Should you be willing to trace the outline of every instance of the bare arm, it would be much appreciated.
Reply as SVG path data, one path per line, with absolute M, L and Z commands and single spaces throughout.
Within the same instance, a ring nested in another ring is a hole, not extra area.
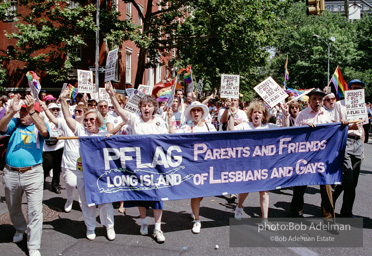
M 115 135 L 125 124 L 126 123 L 122 122 L 115 127 L 110 130 L 107 129 L 110 133 Z
M 48 129 L 45 123 L 36 112 L 34 108 L 35 101 L 33 97 L 29 95 L 26 95 L 25 100 L 26 109 L 32 119 L 34 124 L 41 135 L 45 138 L 49 138 L 49 134 Z
M 231 105 L 231 101 L 226 101 L 226 104 L 225 109 L 221 117 L 220 123 L 226 123 L 228 121 L 228 117 L 229 111 Z
M 109 95 L 111 99 L 111 101 L 117 114 L 119 114 L 122 118 L 125 124 L 126 123 L 127 123 L 129 119 L 129 115 L 127 111 L 122 108 L 116 99 L 114 95 L 114 93 L 111 82 L 110 81 L 105 84 L 106 90 Z
M 215 99 L 215 94 L 213 93 L 205 99 L 202 103 L 202 104 L 207 105 L 208 103 L 211 99 Z
M 173 112 L 171 108 L 169 108 L 167 112 L 168 125 L 169 133 L 172 134 L 172 133 L 176 133 L 176 131 L 175 131 L 173 126 L 172 125 L 171 120 L 172 122 L 172 118 Z
M 57 128 L 58 126 L 58 120 L 50 111 L 46 106 L 45 102 L 44 102 L 40 100 L 40 106 L 43 108 L 44 112 L 50 121 L 56 125 Z
M 283 115 L 282 118 L 282 127 L 288 127 L 290 126 L 289 113 L 289 109 L 287 104 L 285 103 L 281 104 L 280 102 L 280 106 L 282 110 Z
M 1 120 L 0 118 L 0 131 L 4 133 L 8 130 L 8 125 L 11 120 L 14 116 L 21 108 L 22 105 L 20 101 L 20 95 L 16 95 L 12 101 L 6 114 Z
M 60 96 L 62 109 L 63 115 L 65 119 L 68 126 L 72 132 L 75 132 L 76 128 L 76 120 L 72 118 L 71 113 L 70 115 L 69 107 L 67 103 L 68 93 L 68 88 L 66 88 L 66 89 Z

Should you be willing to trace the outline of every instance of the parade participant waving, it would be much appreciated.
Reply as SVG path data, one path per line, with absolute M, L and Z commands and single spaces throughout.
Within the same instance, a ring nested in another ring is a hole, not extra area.
M 245 112 L 244 111 L 239 109 L 239 100 L 240 99 L 237 98 L 233 99 L 228 99 L 225 104 L 225 108 L 220 110 L 218 114 L 219 130 L 220 131 L 226 130 L 227 128 L 227 123 L 232 117 L 234 120 L 234 125 L 237 125 L 241 123 L 248 122 L 247 116 Z
M 43 218 L 42 202 L 43 200 L 43 184 L 44 178 L 42 164 L 43 143 L 45 139 L 49 139 L 49 129 L 46 123 L 40 118 L 39 114 L 41 110 L 39 105 L 32 96 L 27 95 L 23 105 L 20 100 L 20 95 L 16 95 L 10 105 L 8 113 L 0 120 L 0 133 L 10 135 L 10 138 L 5 158 L 6 164 L 3 171 L 3 180 L 5 195 L 11 221 L 16 231 L 12 241 L 16 243 L 23 241 L 25 231 L 27 230 L 27 245 L 30 256 L 40 256 L 40 247 L 42 234 Z M 24 192 L 27 198 L 27 223 L 22 211 L 22 196 Z M 14 115 L 19 112 L 20 118 L 14 118 Z
M 229 120 L 228 125 L 228 130 L 245 130 L 268 129 L 272 129 L 279 128 L 279 126 L 274 124 L 268 123 L 269 118 L 269 114 L 266 108 L 263 103 L 257 102 L 252 102 L 249 107 L 247 113 L 249 121 L 248 123 L 242 123 L 234 127 L 234 117 Z M 267 221 L 268 216 L 269 202 L 269 191 L 260 191 L 260 204 L 263 221 Z M 241 219 L 243 212 L 243 205 L 244 201 L 248 195 L 248 193 L 243 193 L 238 195 L 238 204 L 235 210 L 235 219 Z M 289 126 L 289 120 L 288 107 L 285 105 L 282 106 L 283 116 L 283 122 L 284 126 Z
M 68 97 L 68 89 L 60 95 L 63 114 L 66 120 L 68 127 L 74 132 L 75 136 L 104 136 L 110 133 L 98 129 L 104 124 L 103 116 L 97 111 L 99 110 L 91 109 L 84 113 L 84 126 L 70 116 L 68 105 L 66 100 Z M 75 172 L 77 173 L 77 185 L 80 197 L 84 220 L 87 230 L 86 237 L 90 240 L 94 240 L 96 236 L 95 232 L 96 224 L 96 206 L 89 207 L 86 200 L 84 180 L 82 168 Z M 107 238 L 110 240 L 114 240 L 116 235 L 114 229 L 114 216 L 112 203 L 106 203 L 98 206 L 100 211 L 100 216 L 101 224 L 105 226 L 107 231 Z M 81 159 L 79 156 L 77 166 L 81 167 Z
M 159 116 L 155 116 L 158 109 L 158 103 L 152 96 L 146 95 L 140 100 L 138 106 L 141 112 L 141 116 L 127 111 L 122 108 L 116 99 L 114 93 L 111 83 L 109 81 L 106 85 L 106 89 L 111 99 L 115 110 L 122 118 L 124 122 L 132 127 L 132 134 L 163 134 L 168 133 L 164 120 Z M 161 223 L 163 204 L 161 201 L 132 201 L 128 202 L 125 202 L 125 208 L 129 207 L 138 206 L 141 219 L 140 235 L 148 235 L 148 228 L 146 216 L 146 210 L 150 207 L 153 209 L 155 221 L 155 227 L 153 235 L 156 240 L 160 243 L 165 241 L 165 238 L 161 229 Z
M 207 106 L 196 101 L 194 101 L 186 108 L 185 112 L 185 116 L 187 120 L 192 120 L 192 123 L 186 124 L 179 129 L 175 131 L 172 126 L 170 122 L 173 113 L 171 109 L 168 112 L 168 116 L 170 133 L 187 133 L 208 132 L 212 132 L 216 131 L 215 127 L 212 124 L 204 122 L 204 119 L 209 115 L 209 110 Z M 199 217 L 200 203 L 204 197 L 198 198 L 191 198 L 191 205 L 194 221 L 192 232 L 196 234 L 200 233 L 201 227 L 201 223 Z

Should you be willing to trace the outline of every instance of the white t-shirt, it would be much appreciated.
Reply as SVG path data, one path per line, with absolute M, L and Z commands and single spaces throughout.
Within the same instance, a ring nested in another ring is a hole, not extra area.
M 262 124 L 261 126 L 257 127 L 254 126 L 252 122 L 247 122 L 249 123 L 242 123 L 234 127 L 235 130 L 247 130 L 264 129 L 272 129 L 279 128 L 281 127 L 275 124 L 270 123 Z
M 176 130 L 176 133 L 190 133 L 207 132 L 215 132 L 217 131 L 215 127 L 212 124 L 206 123 L 203 122 L 203 126 L 201 127 L 197 126 L 196 127 L 194 123 L 188 124 L 183 125 L 180 129 Z
M 61 167 L 71 169 L 76 169 L 76 165 L 77 159 L 80 156 L 79 151 L 79 140 L 75 139 L 66 139 L 64 143 L 65 148 L 63 153 Z M 58 128 L 64 132 L 66 137 L 70 137 L 74 136 L 74 134 L 68 126 L 64 118 L 58 118 Z
M 185 117 L 181 111 L 177 111 L 179 112 L 173 112 L 173 114 L 171 120 L 171 124 L 175 130 L 181 127 L 185 122 Z M 167 112 L 164 112 L 162 116 L 168 126 L 168 117 Z
M 49 131 L 50 137 L 64 137 L 65 135 L 66 134 L 53 123 L 48 120 L 47 123 L 49 126 Z M 64 147 L 64 141 L 62 140 L 58 140 L 58 141 L 55 145 L 51 146 L 48 146 L 44 140 L 44 144 L 43 151 L 46 152 L 55 151 L 60 149 Z
M 238 109 L 238 110 L 235 114 L 234 119 L 237 121 L 244 122 L 248 122 L 248 118 L 246 112 L 242 110 Z M 222 127 L 221 118 L 225 110 L 225 108 L 221 108 L 218 114 L 219 130 L 220 131 L 222 131 Z M 228 115 L 231 115 L 231 111 L 229 108 L 229 112 Z
M 154 118 L 151 123 L 148 123 L 144 122 L 142 118 L 137 114 L 132 113 L 128 112 L 128 123 L 126 123 L 132 127 L 133 134 L 143 135 L 146 134 L 167 134 L 168 132 L 165 122 L 160 116 L 155 115 Z

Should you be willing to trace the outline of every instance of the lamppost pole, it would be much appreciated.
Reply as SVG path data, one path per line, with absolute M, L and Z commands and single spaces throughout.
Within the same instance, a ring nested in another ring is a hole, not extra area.
M 320 36 L 316 34 L 314 34 L 313 37 L 314 38 L 322 40 L 327 46 L 328 48 L 328 71 L 327 84 L 329 83 L 330 79 L 330 44 L 331 42 L 335 42 L 335 38 L 334 37 L 330 37 L 328 40 L 328 42 L 325 40 Z

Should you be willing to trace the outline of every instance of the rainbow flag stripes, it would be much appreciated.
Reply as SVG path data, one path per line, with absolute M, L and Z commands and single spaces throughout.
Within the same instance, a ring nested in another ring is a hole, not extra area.
M 337 99 L 343 98 L 344 97 L 344 93 L 347 89 L 348 91 L 348 86 L 343 77 L 341 71 L 338 66 L 337 67 L 333 75 L 331 80 L 334 85 L 336 92 L 335 94 Z

